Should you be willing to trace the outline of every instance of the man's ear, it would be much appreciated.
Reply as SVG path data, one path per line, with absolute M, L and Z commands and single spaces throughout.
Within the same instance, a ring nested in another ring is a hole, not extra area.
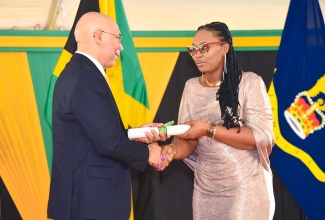
M 97 29 L 93 34 L 93 36 L 95 40 L 96 43 L 100 43 L 101 42 L 102 32 L 101 30 Z

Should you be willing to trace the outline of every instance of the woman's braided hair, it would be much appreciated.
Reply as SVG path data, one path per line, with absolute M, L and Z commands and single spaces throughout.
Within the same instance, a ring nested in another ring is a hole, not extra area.
M 219 100 L 221 112 L 221 117 L 224 122 L 223 125 L 227 127 L 227 129 L 235 127 L 238 127 L 238 132 L 240 132 L 239 115 L 238 111 L 240 106 L 238 99 L 238 95 L 239 85 L 241 78 L 242 74 L 242 70 L 240 64 L 233 47 L 232 38 L 231 34 L 226 24 L 219 22 L 213 22 L 208 24 L 200 26 L 197 31 L 202 30 L 206 30 L 214 32 L 216 37 L 220 38 L 221 41 L 229 44 L 229 50 L 226 57 L 226 70 L 224 70 L 224 77 L 219 89 L 216 95 L 216 99 Z

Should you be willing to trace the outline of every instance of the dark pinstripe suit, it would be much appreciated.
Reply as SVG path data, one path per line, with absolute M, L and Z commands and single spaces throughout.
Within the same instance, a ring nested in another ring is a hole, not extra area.
M 53 135 L 54 143 L 52 172 L 48 210 L 48 217 L 60 220 L 88 219 L 125 220 L 129 218 L 130 212 L 130 167 L 143 171 L 147 165 L 149 154 L 147 145 L 131 141 L 127 138 L 127 134 L 124 128 L 113 96 L 102 74 L 90 59 L 81 54 L 75 53 L 72 58 L 58 78 L 55 87 L 53 101 Z

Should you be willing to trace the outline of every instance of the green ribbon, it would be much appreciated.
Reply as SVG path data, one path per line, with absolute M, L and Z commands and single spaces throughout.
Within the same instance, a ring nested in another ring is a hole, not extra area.
M 160 132 L 161 130 L 166 136 L 167 134 L 167 126 L 175 125 L 174 124 L 174 120 L 168 122 L 164 124 L 162 124 L 164 125 L 158 128 Z

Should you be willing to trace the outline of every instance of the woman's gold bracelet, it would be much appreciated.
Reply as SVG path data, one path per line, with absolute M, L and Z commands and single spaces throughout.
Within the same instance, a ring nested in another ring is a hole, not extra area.
M 207 136 L 213 139 L 214 139 L 214 137 L 216 133 L 216 124 L 212 124 L 212 122 L 209 126 L 209 127 L 207 131 Z
M 173 155 L 172 157 L 174 160 L 174 156 L 175 157 L 177 153 L 177 149 L 176 145 L 171 143 L 172 144 L 168 144 L 171 145 L 173 148 Z

